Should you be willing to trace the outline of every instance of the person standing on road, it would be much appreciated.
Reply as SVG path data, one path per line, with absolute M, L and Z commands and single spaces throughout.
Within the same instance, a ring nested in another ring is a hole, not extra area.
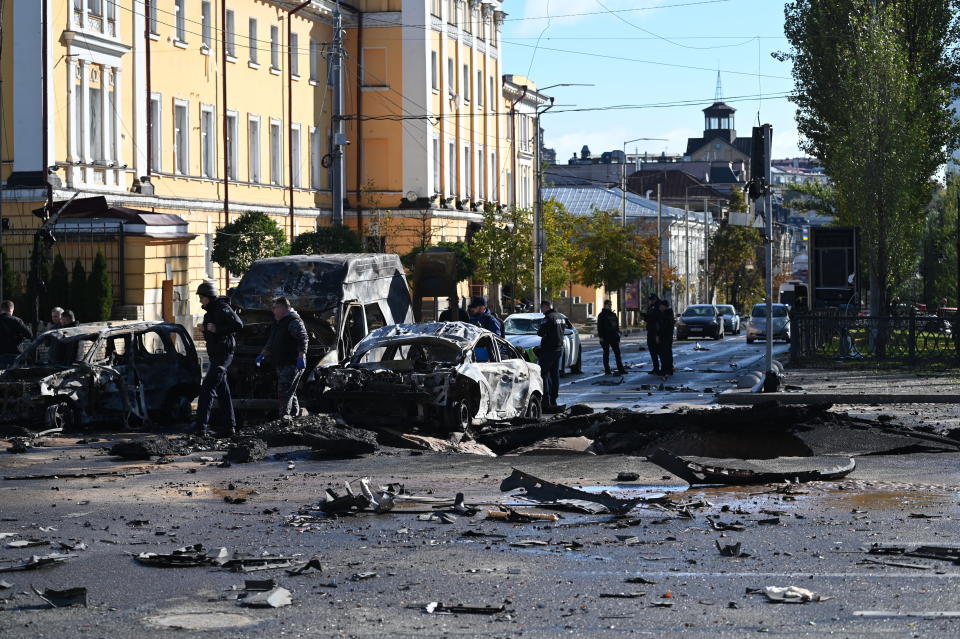
M 14 315 L 15 305 L 11 300 L 3 300 L 0 304 L 0 370 L 9 367 L 20 353 L 20 345 L 27 340 L 32 339 L 33 335 L 31 331 L 22 320 Z
M 65 310 L 60 313 L 60 321 L 59 328 L 70 328 L 79 326 L 79 323 L 76 319 L 74 312 L 71 310 Z
M 296 395 L 299 382 L 306 367 L 306 356 L 309 340 L 305 324 L 299 315 L 291 306 L 286 296 L 273 299 L 272 309 L 275 320 L 271 328 L 267 343 L 254 362 L 259 367 L 267 356 L 272 358 L 277 376 L 277 386 L 278 406 L 280 418 L 299 416 L 299 403 Z
M 560 372 L 563 364 L 564 318 L 555 311 L 549 301 L 545 300 L 541 302 L 541 308 L 544 318 L 538 330 L 538 334 L 541 338 L 539 361 L 543 381 L 544 397 L 544 409 L 553 412 L 559 410 L 558 400 Z
M 55 307 L 51 309 L 51 319 L 50 323 L 46 324 L 42 330 L 45 331 L 58 329 L 62 327 L 61 322 L 61 316 L 64 311 L 63 307 Z
M 467 322 L 490 331 L 503 338 L 503 326 L 499 319 L 491 312 L 487 306 L 487 299 L 482 296 L 474 296 L 468 308 L 468 317 Z
M 228 381 L 228 370 L 233 360 L 236 344 L 234 333 L 243 328 L 243 323 L 229 303 L 227 298 L 218 296 L 215 286 L 210 282 L 202 282 L 196 291 L 200 302 L 205 312 L 201 326 L 209 360 L 209 367 L 201 385 L 196 418 L 196 432 L 201 435 L 206 435 L 211 427 L 219 434 L 230 435 L 235 431 L 236 421 L 232 401 L 232 396 Z
M 617 371 L 619 375 L 626 375 L 621 357 L 620 344 L 621 336 L 617 316 L 612 310 L 612 300 L 606 300 L 603 305 L 603 309 L 597 317 L 597 333 L 603 353 L 603 364 L 606 375 L 612 374 L 609 362 L 610 350 L 613 349 L 617 365 Z
M 657 324 L 659 311 L 658 306 L 659 299 L 655 293 L 651 293 L 648 297 L 648 305 L 643 315 L 647 330 L 647 345 L 652 361 L 652 367 L 651 374 L 655 375 L 659 375 L 661 370 L 661 362 L 659 356 L 658 333 Z
M 675 318 L 668 299 L 659 299 L 656 323 L 657 329 L 657 347 L 660 364 L 660 375 L 667 376 L 674 374 L 672 346 Z

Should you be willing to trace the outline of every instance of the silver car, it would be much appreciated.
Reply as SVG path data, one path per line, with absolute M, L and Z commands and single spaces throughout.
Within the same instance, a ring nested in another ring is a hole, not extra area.
M 767 331 L 767 313 L 766 304 L 755 304 L 752 311 L 746 339 L 747 343 L 752 343 L 758 339 L 767 339 L 768 333 L 774 339 L 782 339 L 789 344 L 791 338 L 791 330 L 789 314 L 789 306 L 785 304 L 772 304 L 773 316 L 771 330 Z
M 504 323 L 504 330 L 505 338 L 512 344 L 523 350 L 539 347 L 540 343 L 540 338 L 537 332 L 544 319 L 544 313 L 516 313 L 507 317 Z M 582 372 L 582 364 L 581 344 L 579 334 L 568 318 L 558 313 L 563 318 L 564 326 L 564 333 L 563 356 L 561 372 L 567 370 L 575 374 Z
M 741 331 L 741 327 L 740 318 L 733 305 L 715 305 L 723 317 L 724 327 L 724 332 L 730 334 L 739 335 Z

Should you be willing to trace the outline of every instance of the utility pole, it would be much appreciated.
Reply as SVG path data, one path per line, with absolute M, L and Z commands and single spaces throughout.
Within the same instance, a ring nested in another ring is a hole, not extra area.
M 541 111 L 537 109 L 534 121 L 535 137 L 535 187 L 536 191 L 534 217 L 533 239 L 534 245 L 534 292 L 534 311 L 539 312 L 542 296 L 542 265 L 544 248 L 543 243 L 543 231 L 542 227 L 543 217 L 542 180 L 540 120 Z M 515 290 L 512 295 L 516 296 Z M 553 101 L 551 97 L 551 107 Z
M 332 207 L 332 225 L 338 225 L 344 224 L 345 173 L 344 148 L 347 142 L 344 130 L 342 74 L 343 40 L 342 17 L 339 1 L 335 7 L 333 49 L 330 63 L 329 80 L 333 90 L 332 121 L 333 130 L 332 141 L 332 166 L 331 185 Z M 359 113 L 357 120 L 359 126 Z
M 690 279 L 689 275 L 690 269 L 690 258 L 689 254 L 690 248 L 689 219 L 690 214 L 689 209 L 689 203 L 685 197 L 685 261 L 684 275 L 685 283 L 685 307 L 690 306 Z
M 777 379 L 773 370 L 773 350 L 772 346 L 773 314 L 773 242 L 772 195 L 768 182 L 764 187 L 764 205 L 766 253 L 766 342 L 766 372 L 764 390 L 776 390 L 779 384 L 770 380 Z M 765 173 L 764 177 L 769 181 L 770 171 L 772 136 L 772 126 L 767 124 L 762 127 L 764 134 L 764 153 L 763 160 Z
M 662 284 L 662 228 L 661 224 L 662 214 L 661 189 L 661 185 L 657 184 L 657 238 L 658 242 L 657 251 L 657 294 L 658 298 L 662 296 L 663 287 Z
M 300 53 L 294 50 L 292 44 L 292 17 L 310 4 L 312 0 L 307 0 L 287 11 L 287 109 L 288 155 L 288 188 L 289 202 L 288 217 L 290 242 L 294 242 L 295 218 L 295 206 L 294 202 L 295 190 L 294 180 L 295 174 L 294 165 L 295 161 L 293 143 L 294 139 L 293 120 L 293 58 Z M 302 169 L 300 177 L 302 181 Z

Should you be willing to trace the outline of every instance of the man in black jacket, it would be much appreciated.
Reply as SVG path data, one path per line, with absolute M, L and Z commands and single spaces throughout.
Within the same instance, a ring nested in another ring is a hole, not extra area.
M 285 297 L 279 297 L 273 300 L 272 309 L 275 321 L 272 326 L 267 343 L 256 359 L 256 365 L 260 366 L 265 358 L 269 356 L 273 361 L 277 374 L 278 409 L 281 418 L 289 416 L 295 417 L 299 415 L 299 404 L 296 395 L 298 384 L 306 366 L 306 355 L 309 342 L 309 338 L 304 322 Z
M 652 361 L 652 369 L 651 374 L 655 375 L 659 375 L 661 370 L 661 361 L 659 357 L 658 332 L 657 325 L 658 317 L 658 297 L 655 293 L 651 293 L 648 297 L 648 305 L 643 315 L 647 331 L 647 345 Z
M 657 321 L 657 339 L 658 353 L 660 364 L 660 375 L 667 376 L 674 374 L 672 346 L 675 318 L 673 311 L 667 299 L 662 299 L 658 301 Z
M 0 369 L 8 368 L 20 353 L 20 347 L 23 342 L 33 338 L 31 331 L 20 318 L 14 316 L 15 305 L 11 300 L 5 300 L 0 303 Z
M 226 297 L 219 297 L 212 282 L 203 282 L 198 287 L 197 294 L 205 313 L 201 327 L 206 344 L 209 361 L 209 367 L 201 386 L 198 402 L 196 429 L 201 434 L 206 434 L 211 425 L 219 434 L 233 434 L 236 423 L 228 377 L 228 370 L 233 360 L 236 344 L 234 333 L 243 328 L 243 323 L 229 303 Z
M 559 382 L 563 361 L 564 319 L 556 312 L 549 301 L 544 300 L 541 304 L 541 310 L 545 317 L 538 330 L 538 334 L 541 338 L 539 361 L 543 383 L 544 397 L 544 409 L 553 412 L 560 408 L 558 404 Z
M 612 300 L 606 300 L 603 305 L 603 309 L 597 317 L 597 333 L 603 353 L 603 363 L 605 372 L 608 376 L 611 372 L 609 361 L 610 349 L 614 352 L 617 365 L 617 371 L 619 375 L 626 375 L 621 357 L 620 344 L 621 336 L 617 316 L 612 310 Z

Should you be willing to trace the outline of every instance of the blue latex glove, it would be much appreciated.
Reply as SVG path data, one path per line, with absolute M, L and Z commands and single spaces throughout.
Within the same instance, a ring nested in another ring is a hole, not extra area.
M 298 358 L 296 362 L 296 368 L 299 370 L 303 370 L 306 368 L 306 364 L 305 357 L 298 357 Z
M 255 365 L 258 367 L 261 366 L 261 365 L 265 358 L 265 354 L 260 354 L 256 357 L 255 361 Z

